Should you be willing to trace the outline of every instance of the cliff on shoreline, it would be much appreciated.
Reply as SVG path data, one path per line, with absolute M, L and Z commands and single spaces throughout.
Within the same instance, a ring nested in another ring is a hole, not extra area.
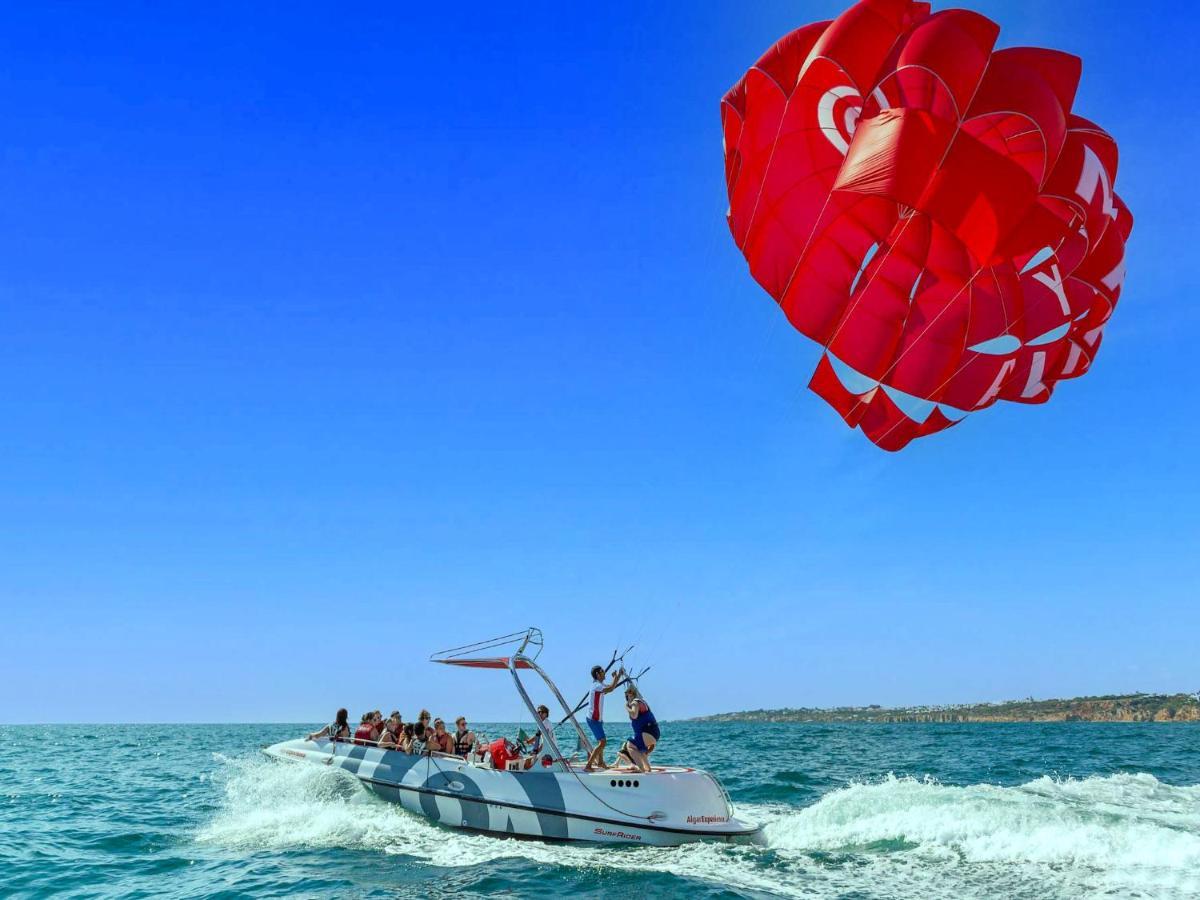
M 1200 700 L 1196 694 L 1179 693 L 1170 695 L 1158 694 L 1117 695 L 1041 700 L 1032 699 L 962 705 L 885 708 L 878 706 L 828 708 L 791 708 L 724 713 L 696 718 L 691 721 L 820 722 L 905 723 L 941 722 L 945 723 L 968 722 L 1200 722 Z

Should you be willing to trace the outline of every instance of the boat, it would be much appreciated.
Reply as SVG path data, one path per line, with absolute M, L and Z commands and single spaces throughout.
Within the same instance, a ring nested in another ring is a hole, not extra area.
M 444 826 L 503 836 L 590 843 L 671 846 L 700 841 L 752 842 L 760 832 L 760 825 L 738 818 L 728 794 L 717 778 L 699 768 L 653 764 L 649 773 L 627 766 L 586 771 L 584 762 L 594 746 L 575 715 L 583 706 L 570 707 L 548 674 L 536 663 L 544 642 L 539 628 L 524 631 L 433 654 L 431 662 L 484 670 L 507 670 L 542 739 L 539 758 L 508 761 L 501 770 L 489 758 L 474 753 L 468 758 L 437 752 L 413 753 L 378 747 L 364 740 L 319 738 L 288 740 L 263 749 L 270 756 L 282 760 L 334 766 L 352 774 L 373 794 Z M 538 675 L 564 713 L 559 726 L 569 724 L 578 742 L 571 755 L 564 753 L 551 723 L 540 718 L 522 679 L 522 672 Z M 484 655 L 506 647 L 517 647 L 504 656 Z

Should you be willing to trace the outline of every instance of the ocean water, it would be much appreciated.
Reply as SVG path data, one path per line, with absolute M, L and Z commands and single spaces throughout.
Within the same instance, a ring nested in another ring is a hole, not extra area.
M 260 747 L 307 731 L 310 725 L 76 726 L 0 726 L 0 895 L 7 897 L 409 897 L 790 897 L 887 898 L 1200 898 L 1200 727 L 1188 725 L 766 725 L 667 723 L 660 758 L 705 767 L 722 778 L 742 815 L 766 822 L 762 846 L 693 845 L 671 848 L 560 845 L 466 834 L 438 827 L 371 796 L 344 772 L 268 760 Z

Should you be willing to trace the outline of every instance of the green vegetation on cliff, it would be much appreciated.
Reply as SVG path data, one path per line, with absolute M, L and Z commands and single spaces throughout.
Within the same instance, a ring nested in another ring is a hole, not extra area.
M 823 722 L 895 723 L 900 722 L 1136 722 L 1200 721 L 1200 700 L 1196 694 L 1139 694 L 1040 700 L 1032 699 L 962 705 L 885 708 L 875 705 L 863 707 L 843 707 L 830 709 L 792 708 L 735 712 L 700 717 L 694 721 Z

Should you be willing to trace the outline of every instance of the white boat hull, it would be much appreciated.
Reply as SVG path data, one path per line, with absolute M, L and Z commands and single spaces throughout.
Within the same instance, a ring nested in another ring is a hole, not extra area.
M 536 768 L 525 772 L 500 771 L 453 756 L 412 754 L 322 739 L 288 741 L 266 748 L 265 753 L 281 759 L 336 766 L 354 775 L 375 794 L 442 825 L 498 834 L 555 840 L 670 846 L 702 840 L 730 841 L 751 839 L 760 831 L 757 825 L 737 819 L 724 791 L 712 776 L 700 770 L 680 767 L 656 767 L 648 774 L 625 769 L 586 773 L 580 768 Z

